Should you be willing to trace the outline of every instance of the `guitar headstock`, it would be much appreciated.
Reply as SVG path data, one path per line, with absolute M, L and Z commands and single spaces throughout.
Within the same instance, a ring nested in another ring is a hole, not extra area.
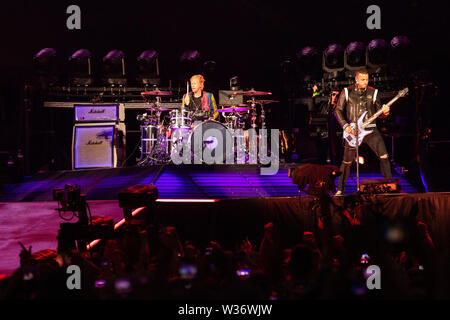
M 397 95 L 398 98 L 403 97 L 408 93 L 409 89 L 407 87 L 405 88 L 400 91 L 399 92 Z

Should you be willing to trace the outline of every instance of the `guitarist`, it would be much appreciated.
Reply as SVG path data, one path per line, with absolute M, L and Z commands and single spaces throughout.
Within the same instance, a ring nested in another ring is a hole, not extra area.
M 355 76 L 356 84 L 345 88 L 340 94 L 335 111 L 335 115 L 339 123 L 346 132 L 354 135 L 356 134 L 349 123 L 357 123 L 359 117 L 367 110 L 364 122 L 380 109 L 381 106 L 378 94 L 378 90 L 372 87 L 368 86 L 369 78 L 369 73 L 364 67 L 356 72 Z M 379 131 L 377 130 L 375 121 L 367 126 L 367 129 L 374 131 L 363 138 L 363 142 L 368 144 L 380 160 L 380 166 L 381 172 L 384 178 L 391 178 L 391 169 L 384 141 Z M 337 195 L 342 195 L 346 182 L 350 173 L 351 165 L 356 155 L 356 148 L 350 146 L 346 140 L 345 145 L 342 163 L 340 169 L 342 173 L 339 178 Z M 388 105 L 382 105 L 382 117 L 388 116 L 390 109 Z

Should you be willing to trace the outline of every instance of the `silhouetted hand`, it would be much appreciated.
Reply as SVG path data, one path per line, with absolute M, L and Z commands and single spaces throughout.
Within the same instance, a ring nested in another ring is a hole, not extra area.
M 19 242 L 19 244 L 22 248 L 22 249 L 19 255 L 20 261 L 20 265 L 22 266 L 29 265 L 29 264 L 31 261 L 31 254 L 32 246 L 30 246 L 27 250 L 26 247 L 22 244 L 24 243 Z

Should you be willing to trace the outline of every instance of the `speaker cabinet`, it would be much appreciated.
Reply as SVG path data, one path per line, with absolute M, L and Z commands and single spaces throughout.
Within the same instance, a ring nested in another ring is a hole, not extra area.
M 126 155 L 125 140 L 125 123 L 120 123 L 106 122 L 104 123 L 76 123 L 73 128 L 72 147 L 72 169 L 101 168 L 110 168 L 117 167 L 122 165 Z

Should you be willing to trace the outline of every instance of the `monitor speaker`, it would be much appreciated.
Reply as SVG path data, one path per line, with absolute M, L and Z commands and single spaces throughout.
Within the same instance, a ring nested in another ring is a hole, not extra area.
M 401 186 L 399 178 L 391 178 L 389 179 L 365 179 L 361 181 L 360 185 L 360 189 L 361 193 L 375 194 L 390 193 L 397 193 L 401 192 Z

